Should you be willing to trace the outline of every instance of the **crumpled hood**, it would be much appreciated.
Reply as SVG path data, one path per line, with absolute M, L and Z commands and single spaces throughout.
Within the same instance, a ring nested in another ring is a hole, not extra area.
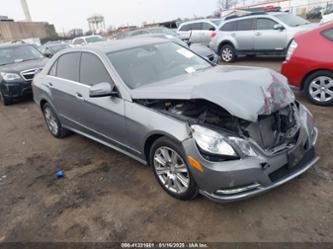
M 285 107 L 296 100 L 294 95 L 287 82 L 286 78 L 272 70 L 264 68 L 233 66 L 217 66 L 210 69 L 189 74 L 147 85 L 131 90 L 132 99 L 204 99 L 214 103 L 222 107 L 232 115 L 249 121 L 256 122 L 259 115 L 267 115 Z

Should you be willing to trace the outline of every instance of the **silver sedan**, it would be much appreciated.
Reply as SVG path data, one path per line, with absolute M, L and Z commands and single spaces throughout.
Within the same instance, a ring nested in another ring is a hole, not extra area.
M 318 133 L 311 114 L 303 105 L 297 102 L 284 77 L 268 69 L 247 67 L 216 66 L 192 52 L 187 48 L 168 40 L 156 38 L 143 38 L 101 43 L 93 46 L 65 50 L 54 56 L 43 70 L 35 77 L 33 85 L 34 100 L 41 108 L 48 128 L 52 135 L 60 139 L 73 131 L 126 154 L 144 164 L 151 166 L 158 182 L 167 193 L 176 198 L 184 200 L 192 199 L 200 193 L 213 200 L 222 202 L 239 200 L 265 192 L 294 178 L 307 170 L 318 161 L 314 148 Z

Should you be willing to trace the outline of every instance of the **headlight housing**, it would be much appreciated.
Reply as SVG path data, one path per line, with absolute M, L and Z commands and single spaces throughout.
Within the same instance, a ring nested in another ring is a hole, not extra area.
M 298 46 L 297 42 L 294 40 L 293 40 L 289 46 L 286 56 L 286 60 L 288 61 L 292 56 L 294 52 Z
M 193 136 L 199 148 L 204 152 L 217 155 L 233 157 L 238 157 L 237 153 L 235 151 L 231 145 L 229 144 L 224 136 L 210 129 L 197 125 L 192 125 L 191 127 Z
M 21 79 L 20 75 L 16 73 L 10 73 L 2 72 L 0 73 L 2 78 L 6 81 L 14 81 L 20 79 Z

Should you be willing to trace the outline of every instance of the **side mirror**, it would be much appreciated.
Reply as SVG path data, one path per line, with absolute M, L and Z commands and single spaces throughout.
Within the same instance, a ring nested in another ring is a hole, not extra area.
M 284 26 L 280 24 L 275 24 L 273 28 L 275 30 L 284 30 Z
M 115 87 L 113 83 L 102 82 L 104 83 L 99 83 L 90 87 L 89 94 L 90 97 L 93 98 L 104 97 L 111 96 L 115 96 L 116 94 Z

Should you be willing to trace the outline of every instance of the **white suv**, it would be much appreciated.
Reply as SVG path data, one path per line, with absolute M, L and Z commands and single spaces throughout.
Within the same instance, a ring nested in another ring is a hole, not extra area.
M 208 45 L 212 38 L 216 35 L 216 31 L 218 27 L 222 21 L 221 19 L 205 19 L 201 20 L 198 20 L 186 22 L 182 23 L 179 27 L 177 31 L 177 32 L 182 40 L 186 40 L 190 38 L 191 36 L 191 41 L 194 43 L 201 43 L 205 45 Z

